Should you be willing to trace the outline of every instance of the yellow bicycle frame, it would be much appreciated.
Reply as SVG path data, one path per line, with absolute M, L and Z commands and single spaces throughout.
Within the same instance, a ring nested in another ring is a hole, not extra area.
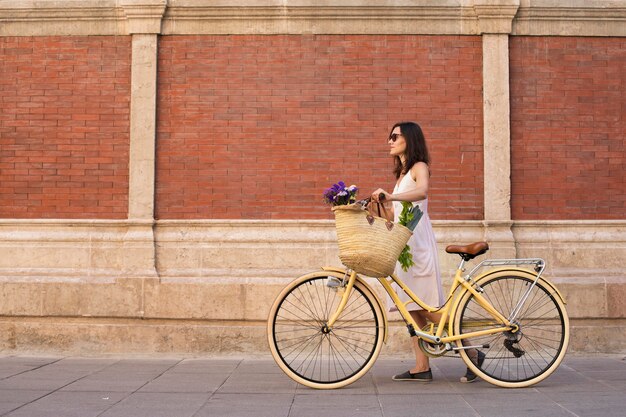
M 511 323 L 494 308 L 467 280 L 462 277 L 463 269 L 459 268 L 456 272 L 446 303 L 441 308 L 435 308 L 424 303 L 415 295 L 407 285 L 394 275 L 377 279 L 391 298 L 404 319 L 413 329 L 417 336 L 435 343 L 450 343 L 465 339 L 499 333 L 511 330 L 515 331 L 517 326 Z M 475 298 L 477 303 L 483 307 L 494 318 L 495 322 L 500 323 L 502 327 L 456 335 L 452 335 L 453 315 L 461 298 L 458 294 L 455 298 L 454 293 L 461 287 L 470 292 Z M 423 309 L 430 312 L 442 314 L 434 335 L 421 331 L 407 309 L 407 305 L 414 302 Z M 357 277 L 356 271 L 351 271 L 341 300 L 337 309 L 327 323 L 328 329 L 332 327 L 344 310 Z M 392 286 L 394 282 L 409 296 L 410 300 L 406 302 L 402 302 Z M 324 270 L 347 273 L 346 271 L 339 268 L 325 267 Z M 442 337 L 448 321 L 448 336 Z M 490 274 L 497 270 L 490 270 Z M 376 293 L 370 288 L 371 293 Z M 502 268 L 503 271 L 509 268 Z
M 392 299 L 402 316 L 408 324 L 412 325 L 418 336 L 439 343 L 448 343 L 463 339 L 498 333 L 515 328 L 509 321 L 496 310 L 493 307 L 482 295 L 473 288 L 468 281 L 462 278 L 463 269 L 457 269 L 447 300 L 443 307 L 439 308 L 435 308 L 424 303 L 410 290 L 406 284 L 393 275 L 389 278 L 379 278 L 378 280 Z M 457 335 L 453 336 L 451 311 L 455 313 L 460 297 L 454 297 L 455 292 L 461 287 L 465 288 L 468 291 L 473 294 L 476 300 L 502 327 Z M 424 310 L 441 314 L 441 318 L 434 336 L 437 338 L 434 340 L 430 337 L 424 336 L 420 334 L 419 328 L 407 309 L 407 305 L 413 302 L 417 303 Z M 394 282 L 409 296 L 410 300 L 403 303 L 391 286 L 391 282 Z M 445 327 L 448 320 L 448 336 L 442 338 Z

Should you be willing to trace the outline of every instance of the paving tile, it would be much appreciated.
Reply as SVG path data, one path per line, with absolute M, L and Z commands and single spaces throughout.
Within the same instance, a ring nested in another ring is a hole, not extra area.
M 102 392 L 64 392 L 56 391 L 34 402 L 28 404 L 8 414 L 8 417 L 48 417 L 52 416 L 73 417 L 84 417 L 97 416 L 112 406 L 124 397 L 120 394 L 114 394 Z
M 470 417 L 473 416 L 479 416 L 471 406 L 464 400 L 462 396 L 454 394 L 414 394 L 410 395 L 380 395 L 380 403 L 385 417 L 430 417 L 435 416 L 439 417 L 456 416 Z
M 0 402 L 0 415 L 3 416 L 8 415 L 6 414 L 24 405 L 23 403 L 19 402 Z
M 211 397 L 207 402 L 197 413 L 194 417 L 267 417 L 288 417 L 290 410 L 293 400 L 293 395 L 289 394 L 218 394 Z
M 119 360 L 113 359 L 83 358 L 76 357 L 68 357 L 60 360 L 51 365 L 48 365 L 48 368 L 67 369 L 78 372 L 83 371 L 95 371 L 103 369 L 115 364 Z
M 4 361 L 0 363 L 0 379 L 8 378 L 9 377 L 18 375 L 22 373 L 30 371 L 44 365 L 44 364 L 39 365 L 14 362 Z
M 211 374 L 229 374 L 239 366 L 243 361 L 243 359 L 200 359 L 195 358 L 191 359 L 186 359 L 178 363 L 167 371 L 169 373 L 188 373 Z
M 20 374 L 16 376 L 0 380 L 0 391 L 10 389 L 39 390 L 55 391 L 81 378 L 81 375 L 69 375 L 61 373 L 56 375 L 48 376 L 29 374 Z
M 587 371 L 583 374 L 588 378 L 600 381 L 626 381 L 626 369 L 613 369 L 615 370 L 599 371 Z
M 85 361 L 77 359 L 75 360 L 59 360 L 50 362 L 10 377 L 6 377 L 0 380 L 0 389 L 21 388 L 35 390 L 39 389 L 56 390 L 81 379 L 98 371 L 107 365 L 107 361 Z
M 29 370 L 30 369 L 19 365 L 14 365 L 12 366 L 8 364 L 4 365 L 0 365 L 0 380 L 20 374 Z
M 296 395 L 292 404 L 290 414 L 292 416 L 304 417 L 337 416 L 361 416 L 372 417 L 383 416 L 382 410 L 377 398 L 371 395 L 355 395 L 351 394 L 343 395 L 332 395 L 327 391 L 317 391 L 317 395 Z
M 267 374 L 265 373 L 274 374 L 284 373 L 272 358 L 264 360 L 246 360 L 242 361 L 240 365 L 234 370 L 234 374 L 244 373 L 251 374 L 249 373 Z
M 208 394 L 188 393 L 134 393 L 127 397 L 104 412 L 99 416 L 107 417 L 191 417 L 203 406 L 208 399 Z
M 94 391 L 123 392 L 133 392 L 154 380 L 177 364 L 180 360 L 148 360 L 144 359 L 136 360 L 124 359 L 126 360 L 118 360 L 114 363 L 75 381 L 63 387 L 62 390 L 67 391 Z
M 469 395 L 463 395 L 463 399 L 482 417 L 532 417 L 542 416 L 559 417 L 564 416 L 572 417 L 571 413 L 549 398 L 536 392 L 516 393 L 515 390 L 501 389 L 498 391 L 493 391 L 489 393 L 480 393 Z
M 246 393 L 251 394 L 255 393 L 260 394 L 275 394 L 294 393 L 296 388 L 296 383 L 284 374 L 280 374 L 234 374 L 226 380 L 224 384 L 219 388 L 218 392 L 223 393 Z
M 626 394 L 626 380 L 621 380 L 619 381 L 600 381 L 600 384 L 601 383 L 609 389 Z
M 0 415 L 13 410 L 47 395 L 50 392 L 46 390 L 31 390 L 9 389 L 2 389 L 0 392 Z
M 25 355 L 23 356 L 0 356 L 0 367 L 1 367 L 7 364 L 12 365 L 17 365 L 22 366 L 28 368 L 35 368 L 49 364 L 63 359 L 63 357 L 45 357 L 29 356 Z
M 17 389 L 2 389 L 0 392 L 0 403 L 5 402 L 12 402 L 27 403 L 44 396 L 50 392 L 47 390 L 39 390 Z
M 583 374 L 576 372 L 572 373 L 557 375 L 552 375 L 545 380 L 533 386 L 535 388 L 541 392 L 545 393 L 554 392 L 601 392 L 607 390 L 606 384 L 598 384 L 595 380 Z
M 141 417 L 230 416 L 281 417 L 410 416 L 503 416 L 511 417 L 564 416 L 622 416 L 626 405 L 626 374 L 623 361 L 614 357 L 571 357 L 549 378 L 531 387 L 519 389 L 504 389 L 482 381 L 471 384 L 458 383 L 458 379 L 465 371 L 465 365 L 456 357 L 435 359 L 430 362 L 436 380 L 428 384 L 392 381 L 390 376 L 413 365 L 410 357 L 380 359 L 363 378 L 344 388 L 335 390 L 316 390 L 297 384 L 286 376 L 271 358 L 81 358 L 46 358 L 11 356 L 0 357 L 0 370 L 5 369 L 5 377 L 0 376 L 0 416 L 88 417 L 92 415 Z
M 575 393 L 569 392 L 548 394 L 550 399 L 575 415 L 589 417 L 623 417 L 625 414 L 626 401 L 623 393 L 612 391 L 606 391 L 604 392 L 594 392 L 583 396 L 579 393 Z
M 93 391 L 118 392 L 134 392 L 158 376 L 156 375 L 135 375 L 131 376 L 127 375 L 117 375 L 114 373 L 98 374 L 83 378 L 61 388 L 62 391 L 82 391 L 86 392 Z
M 376 394 L 376 388 L 373 382 L 374 377 L 372 373 L 368 373 L 355 382 L 339 389 L 329 390 L 314 389 L 303 385 L 297 384 L 296 389 L 296 393 L 300 395 L 314 395 L 322 391 L 327 395 L 344 395 L 348 394 L 352 395 L 354 394 L 361 395 L 365 394 L 374 395 Z
M 626 359 L 618 357 L 592 357 L 570 356 L 566 356 L 561 366 L 570 368 L 580 372 L 595 371 L 612 371 L 618 369 L 623 369 L 626 373 Z
M 127 374 L 140 373 L 162 373 L 182 362 L 182 360 L 178 359 L 119 359 L 104 369 Z
M 138 392 L 153 392 L 186 393 L 206 393 L 213 392 L 220 388 L 228 378 L 229 375 L 192 373 L 172 373 L 168 372 L 149 382 L 140 388 Z

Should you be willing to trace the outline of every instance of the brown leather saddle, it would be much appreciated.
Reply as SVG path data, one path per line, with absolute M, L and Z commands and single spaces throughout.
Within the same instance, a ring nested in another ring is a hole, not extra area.
M 487 252 L 489 248 L 488 242 L 476 242 L 471 244 L 465 245 L 450 245 L 446 247 L 446 253 L 457 254 L 461 256 L 463 260 L 468 261 L 474 258 Z

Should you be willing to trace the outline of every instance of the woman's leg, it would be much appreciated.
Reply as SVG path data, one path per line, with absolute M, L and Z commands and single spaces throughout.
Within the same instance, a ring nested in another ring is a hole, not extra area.
M 410 380 L 415 381 L 427 382 L 432 381 L 432 374 L 430 370 L 429 359 L 420 348 L 418 343 L 419 341 L 418 337 L 412 337 L 411 341 L 415 357 L 415 366 L 411 369 L 400 374 L 394 375 L 393 380 L 406 381 Z M 411 316 L 418 326 L 418 330 L 424 327 L 430 321 L 438 324 L 441 317 L 441 314 L 435 314 L 420 310 L 417 311 L 410 311 Z
M 411 337 L 411 342 L 415 357 L 415 366 L 409 371 L 413 374 L 426 371 L 430 369 L 429 363 L 429 359 L 422 351 L 419 347 L 418 342 L 418 337 Z M 421 329 L 428 323 L 423 315 L 423 310 L 419 311 L 411 311 L 410 313 L 412 317 L 420 328 Z
M 418 345 L 419 337 L 412 337 L 412 345 L 416 361 L 415 367 L 410 370 L 411 373 L 423 372 L 430 369 L 428 356 L 425 355 Z M 419 327 L 418 330 L 424 327 L 428 322 L 439 323 L 441 316 L 440 314 L 431 313 L 424 310 L 418 310 L 409 312 Z

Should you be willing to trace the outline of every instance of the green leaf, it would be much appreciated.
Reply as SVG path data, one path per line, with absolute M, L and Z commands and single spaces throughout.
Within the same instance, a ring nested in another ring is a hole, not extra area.
M 415 265 L 413 261 L 412 254 L 410 251 L 410 249 L 409 245 L 405 245 L 405 246 L 398 259 L 399 262 L 402 268 L 406 273 L 411 266 Z
M 399 217 L 398 223 L 404 226 L 406 226 L 414 221 L 415 212 L 412 203 L 404 201 L 402 201 L 402 205 L 403 209 Z M 412 266 L 416 264 L 413 261 L 412 254 L 409 245 L 405 245 L 398 259 L 399 262 L 402 268 L 405 272 Z
M 401 214 L 400 214 L 398 223 L 404 226 L 405 226 L 413 220 L 414 214 L 412 210 L 413 206 L 410 202 L 402 201 L 402 206 L 403 208 Z

